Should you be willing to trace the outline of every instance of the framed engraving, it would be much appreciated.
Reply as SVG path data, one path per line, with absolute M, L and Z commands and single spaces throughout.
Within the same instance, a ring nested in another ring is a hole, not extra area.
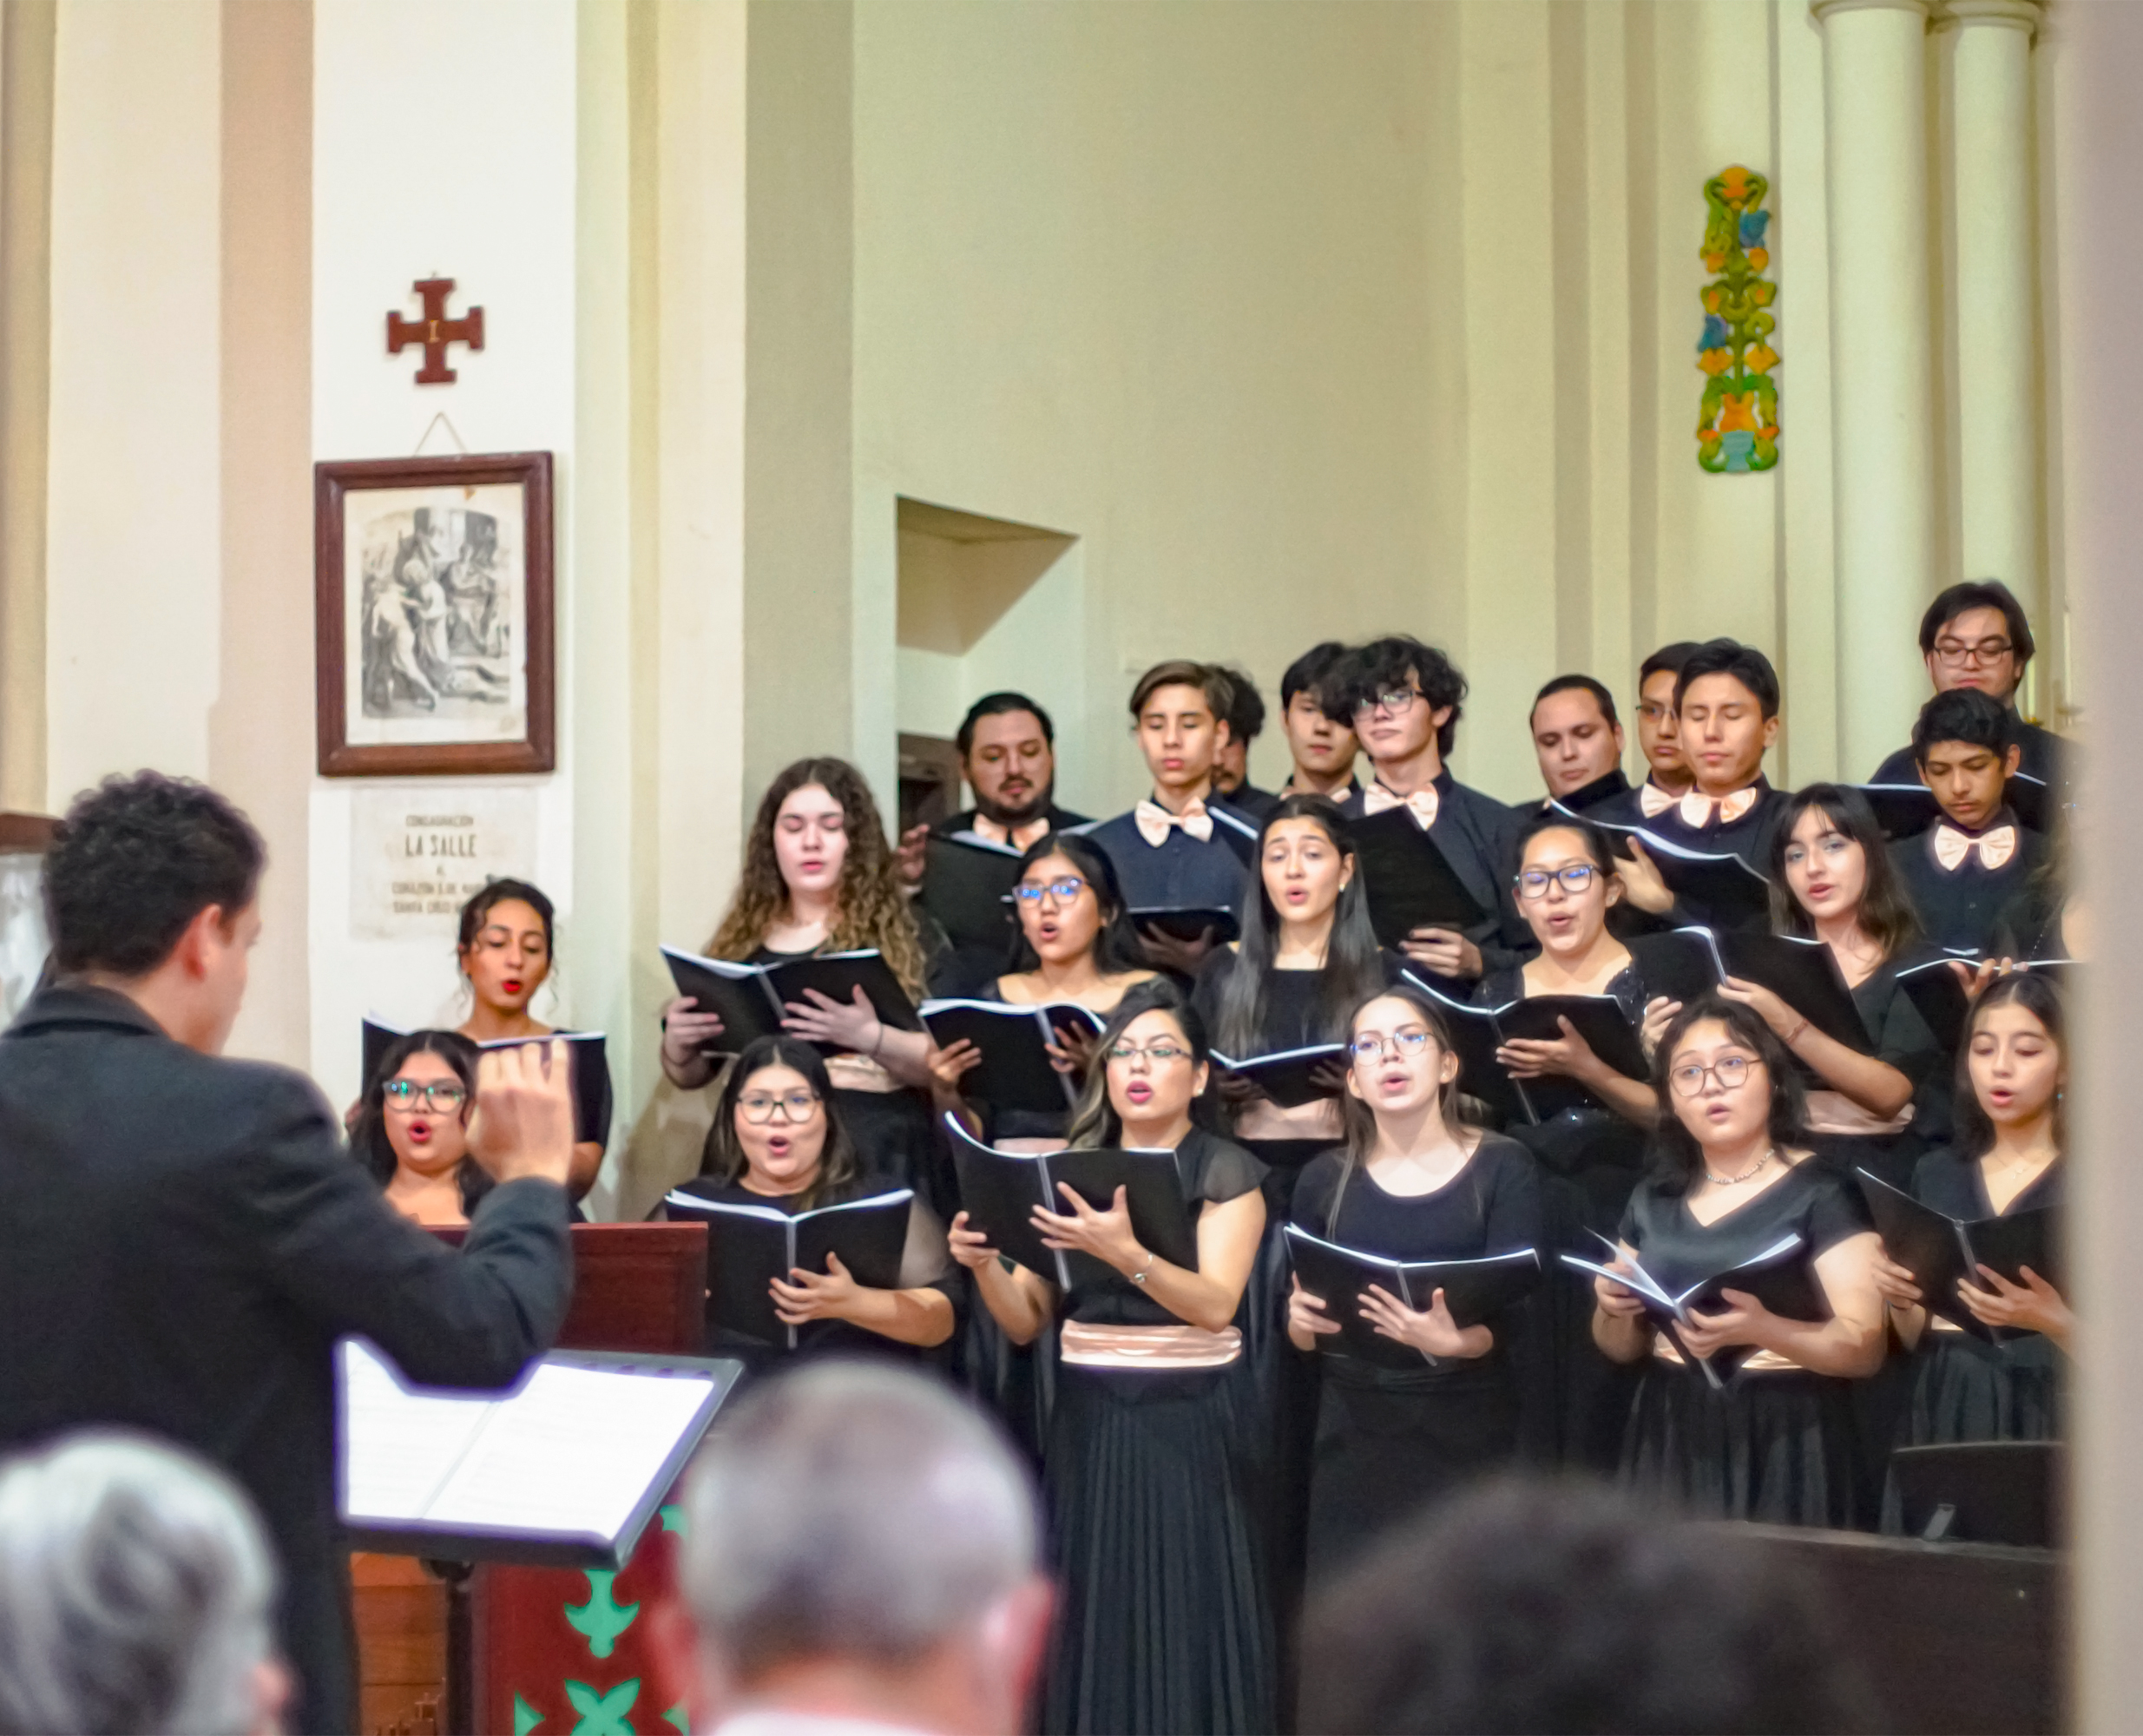
M 319 769 L 323 776 L 419 776 L 551 772 L 555 767 L 552 454 L 534 452 L 316 464 L 316 691 Z

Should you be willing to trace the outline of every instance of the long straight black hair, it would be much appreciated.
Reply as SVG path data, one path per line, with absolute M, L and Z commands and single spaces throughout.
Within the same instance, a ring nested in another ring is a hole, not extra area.
M 1808 811 L 1820 811 L 1832 828 L 1862 847 L 1866 869 L 1857 918 L 1860 928 L 1881 944 L 1884 963 L 1895 958 L 1918 937 L 1919 925 L 1890 854 L 1887 840 L 1867 799 L 1856 789 L 1831 783 L 1816 783 L 1792 794 L 1785 806 L 1772 844 L 1770 903 L 1774 932 L 1812 937 L 1815 924 L 1791 891 L 1785 876 L 1785 859 L 1794 830 Z
M 1175 1023 L 1191 1053 L 1193 1068 L 1207 1063 L 1211 1048 L 1204 1019 L 1193 1004 L 1169 978 L 1159 977 L 1130 989 L 1118 1004 L 1097 1041 L 1095 1058 L 1071 1117 L 1066 1141 L 1072 1147 L 1108 1148 L 1116 1146 L 1122 1138 L 1122 1121 L 1108 1092 L 1108 1053 L 1134 1021 L 1150 1012 L 1163 1012 Z M 1191 1108 L 1193 1124 L 1203 1127 L 1209 1123 L 1208 1092 L 1193 1100 Z
M 735 1128 L 739 1098 L 753 1076 L 772 1067 L 786 1067 L 802 1075 L 820 1102 L 826 1124 L 817 1175 L 801 1194 L 800 1208 L 808 1210 L 840 1201 L 860 1180 L 862 1162 L 833 1101 L 830 1078 L 824 1059 L 814 1046 L 792 1036 L 778 1035 L 758 1038 L 743 1050 L 728 1070 L 703 1154 L 701 1174 L 725 1187 L 738 1184 L 749 1163 Z
M 1338 806 L 1324 795 L 1294 794 L 1282 799 L 1260 829 L 1252 880 L 1255 895 L 1246 899 L 1239 947 L 1221 992 L 1215 1017 L 1215 1040 L 1226 1055 L 1245 1058 L 1271 1049 L 1264 1028 L 1282 921 L 1262 875 L 1265 849 L 1274 828 L 1283 822 L 1306 819 L 1317 825 L 1346 861 L 1355 857 L 1344 819 Z M 1320 979 L 1312 1042 L 1342 1040 L 1355 1010 L 1385 983 L 1383 959 L 1368 914 L 1364 878 L 1357 871 L 1338 893 Z
M 464 1127 L 474 1109 L 478 1050 L 477 1043 L 457 1032 L 443 1029 L 418 1029 L 397 1038 L 385 1048 L 371 1076 L 367 1080 L 359 1113 L 350 1134 L 351 1150 L 383 1190 L 392 1181 L 398 1164 L 385 1128 L 385 1088 L 414 1054 L 432 1054 L 448 1062 L 467 1094 L 462 1114 Z M 463 1156 L 456 1175 L 463 1212 L 468 1213 L 496 1184 L 473 1157 Z
M 2066 1062 L 2068 1055 L 2062 993 L 2053 979 L 2044 973 L 2021 970 L 2000 976 L 1981 994 L 1972 1006 L 1957 1055 L 1954 1115 L 1956 1147 L 1962 1155 L 1976 1159 L 1993 1148 L 1996 1130 L 1980 1101 L 1969 1072 L 1972 1039 L 1989 1013 L 2002 1005 L 2018 1005 L 2035 1017 Z M 2052 1126 L 2057 1150 L 2067 1154 L 2065 1094 L 2057 1092 Z
M 1075 865 L 1098 901 L 1102 919 L 1091 952 L 1095 967 L 1102 976 L 1113 976 L 1148 967 L 1143 947 L 1131 922 L 1114 865 L 1105 852 L 1082 835 L 1052 831 L 1027 849 L 1018 865 L 1016 885 L 1034 865 L 1056 855 Z M 1039 959 L 1014 911 L 1011 914 L 1015 930 L 1009 970 L 1015 975 L 1038 970 Z
M 1768 1133 L 1775 1147 L 1807 1145 L 1805 1090 L 1790 1053 L 1762 1017 L 1751 1007 L 1709 993 L 1687 1004 L 1668 1026 L 1653 1054 L 1652 1084 L 1662 1108 L 1652 1141 L 1653 1162 L 1650 1178 L 1658 1192 L 1670 1196 L 1685 1193 L 1703 1168 L 1702 1147 L 1676 1112 L 1671 1079 L 1673 1052 L 1693 1026 L 1709 1021 L 1724 1025 L 1732 1039 L 1752 1051 L 1765 1067 L 1770 1084 Z

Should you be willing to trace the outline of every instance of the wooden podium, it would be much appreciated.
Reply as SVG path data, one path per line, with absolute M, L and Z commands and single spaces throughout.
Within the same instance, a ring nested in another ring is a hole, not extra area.
M 365 1736 L 472 1736 L 475 1732 L 563 1733 L 580 1725 L 655 1730 L 671 1708 L 652 1704 L 658 1696 L 642 1619 L 670 1590 L 676 1516 L 667 1509 L 641 1539 L 628 1567 L 617 1573 L 486 1566 L 456 1595 L 409 1557 L 361 1554 L 352 1558 Z M 705 1225 L 632 1224 L 574 1226 L 575 1294 L 557 1348 L 694 1355 L 702 1348 L 707 1260 Z M 461 1687 L 468 1705 L 450 1705 L 448 1659 L 451 1628 L 463 1623 L 471 1667 Z M 458 1242 L 461 1231 L 437 1233 Z

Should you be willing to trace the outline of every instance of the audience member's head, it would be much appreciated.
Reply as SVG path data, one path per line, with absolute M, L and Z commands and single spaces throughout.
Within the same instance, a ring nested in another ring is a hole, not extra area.
M 963 774 L 983 816 L 1005 825 L 1019 825 L 1039 815 L 1051 801 L 1054 780 L 1054 723 L 1046 710 L 1025 694 L 1009 691 L 989 694 L 972 704 L 955 735 Z
M 830 1362 L 768 1381 L 740 1399 L 718 1420 L 690 1475 L 678 1580 L 694 1630 L 688 1647 L 673 1624 L 667 1635 L 674 1668 L 691 1652 L 699 1686 L 694 1728 L 754 1706 L 806 1708 L 818 1714 L 944 1733 L 1012 1733 L 1023 1729 L 1028 1694 L 1045 1644 L 1052 1596 L 1038 1569 L 1039 1518 L 1031 1479 L 991 1424 L 946 1388 L 907 1371 Z
M 1674 700 L 1681 671 L 1688 658 L 1699 648 L 1697 641 L 1675 641 L 1660 648 L 1645 659 L 1640 668 L 1638 723 L 1639 743 L 1649 766 L 1652 781 L 1672 792 L 1687 789 L 1691 782 L 1691 773 L 1680 750 Z
M 1620 765 L 1626 741 L 1611 691 L 1595 678 L 1583 674 L 1564 674 L 1553 679 L 1538 692 L 1528 723 L 1544 784 L 1551 798 L 1565 798 L 1613 773 Z
M 243 813 L 205 785 L 145 770 L 128 777 L 114 776 L 78 797 L 58 825 L 45 862 L 44 892 L 56 971 L 126 987 L 178 1041 L 206 1052 L 220 1051 L 241 1005 L 247 983 L 248 951 L 260 928 L 256 896 L 266 860 L 266 845 Z
M 65 1736 L 90 1732 L 134 1736 L 249 1736 L 278 1730 L 290 1680 L 273 1652 L 270 1620 L 275 1576 L 263 1529 L 241 1494 L 220 1472 L 174 1450 L 135 1436 L 82 1435 L 0 1466 L 0 1731 L 6 1736 Z
M 1266 709 L 1253 677 L 1239 666 L 1218 666 L 1229 687 L 1229 699 L 1226 712 L 1229 736 L 1216 755 L 1215 787 L 1223 795 L 1231 793 L 1248 781 L 1247 757 L 1251 742 L 1263 731 Z
M 1720 1527 L 1698 1527 L 1642 1509 L 1606 1489 L 1583 1485 L 1512 1481 L 1482 1485 L 1404 1527 L 1313 1599 L 1303 1631 L 1301 1731 L 1414 1736 L 1456 1733 L 1585 1736 L 1585 1733 L 1762 1733 L 1773 1736 L 1876 1727 L 1864 1687 L 1831 1640 L 1810 1588 Z
M 1987 580 L 1952 584 L 1939 594 L 1923 615 L 1918 640 L 1933 687 L 1938 694 L 1962 688 L 1977 688 L 2005 704 L 2011 704 L 2035 649 L 2035 641 L 2021 604 L 2002 582 Z

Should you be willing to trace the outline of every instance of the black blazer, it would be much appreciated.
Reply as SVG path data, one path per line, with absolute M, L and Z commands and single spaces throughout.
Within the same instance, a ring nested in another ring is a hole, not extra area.
M 85 1424 L 137 1428 L 174 1440 L 227 1470 L 258 1503 L 279 1557 L 279 1639 L 302 1680 L 292 1729 L 320 1733 L 358 1728 L 346 1552 L 337 1521 L 337 1419 L 332 1348 L 340 1334 L 369 1336 L 418 1382 L 485 1388 L 509 1385 L 561 1329 L 572 1286 L 566 1194 L 532 1179 L 497 1187 L 481 1203 L 459 1253 L 397 1214 L 343 1144 L 336 1119 L 311 1082 L 284 1068 L 203 1055 L 173 1041 L 129 999 L 102 989 L 62 985 L 40 990 L 0 1041 L 0 1447 L 22 1446 Z

